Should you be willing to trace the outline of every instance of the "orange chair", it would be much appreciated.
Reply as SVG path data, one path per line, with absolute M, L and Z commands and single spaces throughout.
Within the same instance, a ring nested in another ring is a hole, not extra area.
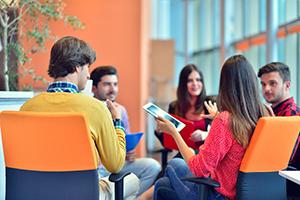
M 47 200 L 54 199 L 58 200 L 67 199 L 71 200 L 88 199 L 99 199 L 99 184 L 96 159 L 92 147 L 92 142 L 86 120 L 81 114 L 67 113 L 46 113 L 26 112 L 4 111 L 1 114 L 1 125 L 3 146 L 6 169 L 6 199 L 38 200 L 39 199 Z
M 236 191 L 237 193 L 236 199 L 278 199 L 282 200 L 287 198 L 286 191 L 286 180 L 279 175 L 278 172 L 287 168 L 295 144 L 300 130 L 300 119 L 299 115 L 294 117 L 264 117 L 259 120 L 248 147 L 242 161 L 239 172 Z M 200 187 L 200 199 L 207 200 L 207 187 L 214 187 L 219 184 L 212 182 L 208 182 L 208 180 L 203 178 L 186 178 L 184 179 L 201 184 L 205 184 Z

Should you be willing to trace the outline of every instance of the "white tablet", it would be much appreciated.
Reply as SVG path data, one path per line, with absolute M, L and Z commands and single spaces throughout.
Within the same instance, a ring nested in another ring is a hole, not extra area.
M 159 116 L 170 121 L 172 123 L 173 123 L 176 128 L 176 129 L 178 132 L 182 130 L 185 126 L 185 124 L 175 118 L 163 110 L 159 107 L 152 103 L 147 103 L 147 104 L 143 106 L 143 109 L 147 111 L 148 113 L 152 115 L 156 118 Z

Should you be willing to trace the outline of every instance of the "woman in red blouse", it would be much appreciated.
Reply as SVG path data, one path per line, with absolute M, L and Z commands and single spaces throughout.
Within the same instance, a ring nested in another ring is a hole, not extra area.
M 240 164 L 245 151 L 259 118 L 268 114 L 261 101 L 259 96 L 257 79 L 252 67 L 245 57 L 241 55 L 236 55 L 229 58 L 224 64 L 222 68 L 220 81 L 219 94 L 217 101 L 220 112 L 213 121 L 209 134 L 204 143 L 200 148 L 199 154 L 195 155 L 194 151 L 187 146 L 175 128 L 170 122 L 160 118 L 157 121 L 157 128 L 162 131 L 170 134 L 175 140 L 184 159 L 174 159 L 169 162 L 165 172 L 165 176 L 157 181 L 155 185 L 154 200 L 159 199 L 190 199 L 188 200 L 198 199 L 198 188 L 196 184 L 180 180 L 181 177 L 189 176 L 193 175 L 201 177 L 210 177 L 219 182 L 221 186 L 215 191 L 210 191 L 209 195 L 211 199 L 235 199 L 236 191 L 235 187 Z

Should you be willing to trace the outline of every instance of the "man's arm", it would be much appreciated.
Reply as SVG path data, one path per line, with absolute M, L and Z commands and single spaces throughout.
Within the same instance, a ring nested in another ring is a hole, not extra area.
M 121 119 L 123 126 L 125 130 L 125 134 L 129 134 L 131 133 L 130 130 L 129 122 L 128 117 L 127 111 L 125 107 L 121 105 L 116 103 L 119 107 L 120 105 L 121 111 Z M 126 159 L 127 161 L 131 162 L 135 161 L 136 157 L 136 152 L 137 151 L 133 150 L 126 153 Z
M 96 118 L 100 121 L 101 125 L 97 131 L 96 145 L 98 149 L 100 157 L 101 162 L 107 170 L 113 173 L 119 172 L 122 168 L 125 162 L 126 151 L 125 136 L 124 130 L 121 125 L 120 120 L 116 120 L 114 125 L 113 122 L 112 116 L 108 109 L 103 105 L 103 116 L 99 116 L 99 113 Z M 116 119 L 115 110 L 111 112 L 114 113 L 114 118 Z
M 124 106 L 120 105 L 121 107 L 121 112 L 122 110 L 121 117 L 122 123 L 124 127 L 125 131 L 126 134 L 130 134 L 131 133 L 130 128 L 128 116 L 126 108 Z

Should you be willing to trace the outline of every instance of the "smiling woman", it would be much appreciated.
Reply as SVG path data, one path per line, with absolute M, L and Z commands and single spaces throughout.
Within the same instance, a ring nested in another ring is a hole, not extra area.
M 203 75 L 196 65 L 192 64 L 188 64 L 181 70 L 179 78 L 179 84 L 177 90 L 177 99 L 169 104 L 168 112 L 190 121 L 194 124 L 195 128 L 194 133 L 190 133 L 194 136 L 192 138 L 203 138 L 201 137 L 197 137 L 195 136 L 203 133 L 200 131 L 207 131 L 208 126 L 210 123 L 212 118 L 214 117 L 215 113 L 211 113 L 210 115 L 205 115 L 205 108 L 204 103 L 207 99 L 206 92 Z M 159 139 L 163 144 L 163 139 L 162 134 L 157 131 L 155 133 Z M 199 140 L 201 141 L 195 140 L 195 142 L 203 143 L 203 139 Z

